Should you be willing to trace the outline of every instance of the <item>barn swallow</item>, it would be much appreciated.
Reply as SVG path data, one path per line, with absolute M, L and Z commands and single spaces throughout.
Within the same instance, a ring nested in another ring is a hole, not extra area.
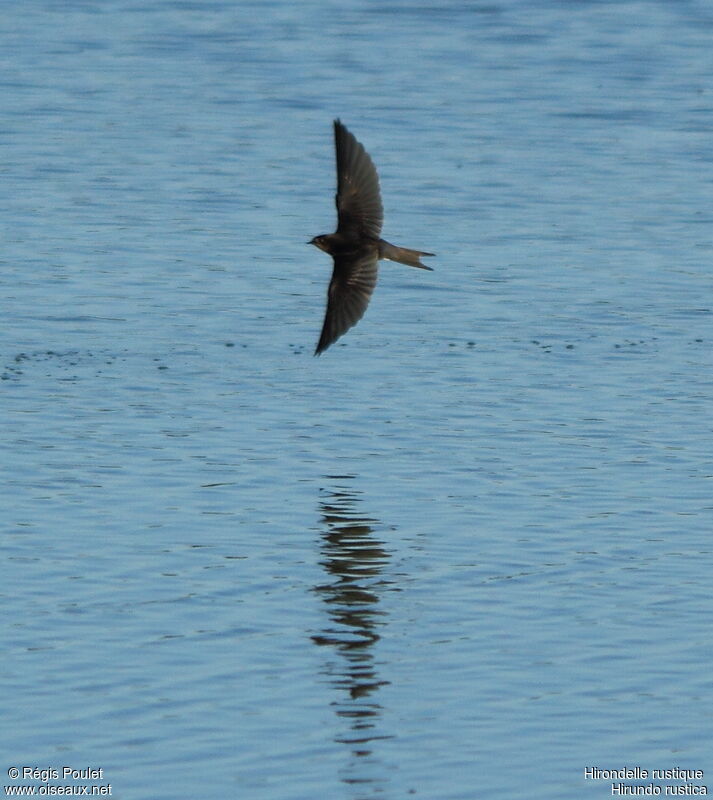
M 325 319 L 315 355 L 319 355 L 361 319 L 364 314 L 377 282 L 378 260 L 386 259 L 425 270 L 432 269 L 421 263 L 420 257 L 434 254 L 393 245 L 380 238 L 383 219 L 383 212 L 377 171 L 370 157 L 363 147 L 338 119 L 334 121 L 337 174 L 337 189 L 336 200 L 338 223 L 336 233 L 315 236 L 309 243 L 331 255 L 334 262 L 333 272 L 329 286 Z

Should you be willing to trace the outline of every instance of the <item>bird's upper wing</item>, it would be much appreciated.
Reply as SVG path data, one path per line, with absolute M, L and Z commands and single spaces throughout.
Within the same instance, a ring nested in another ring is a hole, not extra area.
M 315 356 L 326 349 L 361 319 L 366 309 L 377 282 L 378 264 L 378 254 L 376 250 L 356 256 L 335 256 L 333 274 L 329 285 L 327 307 L 321 335 L 315 351 Z
M 370 157 L 363 147 L 338 119 L 334 123 L 338 182 L 336 200 L 338 215 L 338 225 L 337 232 L 351 236 L 368 236 L 379 239 L 383 220 L 383 213 L 377 171 Z

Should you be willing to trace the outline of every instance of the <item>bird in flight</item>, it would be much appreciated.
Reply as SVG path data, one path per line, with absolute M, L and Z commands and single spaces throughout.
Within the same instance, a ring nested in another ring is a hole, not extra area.
M 365 312 L 377 282 L 378 260 L 385 259 L 426 270 L 432 269 L 421 263 L 420 257 L 434 254 L 393 245 L 380 238 L 383 214 L 377 171 L 370 157 L 363 147 L 338 119 L 334 122 L 337 170 L 337 189 L 336 200 L 338 223 L 336 233 L 315 236 L 309 243 L 330 254 L 334 262 L 333 274 L 328 289 L 327 306 L 322 332 L 314 354 L 318 356 L 361 319 Z

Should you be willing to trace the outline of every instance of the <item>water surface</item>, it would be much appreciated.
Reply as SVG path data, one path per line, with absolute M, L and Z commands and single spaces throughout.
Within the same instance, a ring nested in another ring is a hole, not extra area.
M 247 797 L 274 800 L 315 797 L 558 798 L 611 796 L 609 782 L 583 780 L 586 766 L 710 769 L 710 558 L 713 396 L 710 287 L 712 178 L 710 8 L 697 2 L 300 3 L 34 2 L 5 11 L 2 28 L 2 280 L 5 312 L 1 338 L 3 580 L 3 766 L 101 766 L 117 798 Z M 313 357 L 330 269 L 329 259 L 303 243 L 334 225 L 332 119 L 338 115 L 364 143 L 380 170 L 388 240 L 438 253 L 432 274 L 386 263 L 364 321 L 317 360 Z

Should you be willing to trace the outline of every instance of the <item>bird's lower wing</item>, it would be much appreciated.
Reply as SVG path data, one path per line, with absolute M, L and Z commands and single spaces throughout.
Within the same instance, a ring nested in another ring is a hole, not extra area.
M 378 266 L 378 258 L 376 253 L 357 257 L 340 256 L 335 258 L 334 269 L 328 291 L 328 302 L 322 332 L 314 354 L 319 355 L 361 319 L 365 312 L 377 282 Z

